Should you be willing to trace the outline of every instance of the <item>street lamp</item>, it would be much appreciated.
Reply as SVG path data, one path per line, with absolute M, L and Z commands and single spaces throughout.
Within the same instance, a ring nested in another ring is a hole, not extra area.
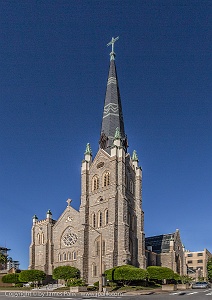
M 103 281 L 102 278 L 102 233 L 100 232 L 99 231 L 89 224 L 81 224 L 84 226 L 88 226 L 99 234 L 100 238 L 100 246 L 99 261 L 99 292 L 102 292 Z

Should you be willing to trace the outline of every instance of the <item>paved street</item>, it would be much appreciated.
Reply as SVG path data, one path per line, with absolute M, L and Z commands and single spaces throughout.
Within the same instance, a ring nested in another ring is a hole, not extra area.
M 18 292 L 12 291 L 6 292 L 0 291 L 0 300 L 14 300 L 14 298 L 18 298 L 20 300 L 24 300 L 33 298 L 38 299 L 42 298 L 45 299 L 76 300 L 80 300 L 89 299 L 93 300 L 100 299 L 119 299 L 128 300 L 132 299 L 157 300 L 170 300 L 170 299 L 174 300 L 181 299 L 204 300 L 212 300 L 212 289 L 205 290 L 188 290 L 184 292 L 180 291 L 169 293 L 156 294 L 146 295 L 129 295 L 118 293 L 114 293 L 100 294 L 95 292 L 91 293 L 76 294 L 67 292 L 58 292 L 30 291 Z

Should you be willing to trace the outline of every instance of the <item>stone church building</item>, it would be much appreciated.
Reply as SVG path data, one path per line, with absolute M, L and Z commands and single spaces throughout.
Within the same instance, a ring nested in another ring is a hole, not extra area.
M 51 275 L 54 268 L 64 265 L 70 265 L 80 269 L 81 275 L 87 282 L 92 283 L 98 281 L 99 273 L 118 265 L 131 264 L 138 267 L 146 268 L 144 224 L 144 215 L 142 209 L 142 172 L 136 151 L 131 155 L 127 152 L 128 142 L 125 132 L 121 101 L 115 62 L 114 43 L 116 39 L 111 38 L 112 50 L 110 54 L 110 62 L 99 143 L 99 149 L 95 157 L 92 156 L 91 146 L 87 144 L 81 167 L 81 203 L 78 211 L 71 206 L 71 200 L 67 199 L 67 206 L 58 220 L 53 220 L 51 211 L 47 211 L 46 220 L 38 220 L 37 216 L 33 216 L 32 237 L 30 248 L 30 264 L 29 269 L 39 269 Z M 102 260 L 102 265 L 100 269 L 100 252 Z

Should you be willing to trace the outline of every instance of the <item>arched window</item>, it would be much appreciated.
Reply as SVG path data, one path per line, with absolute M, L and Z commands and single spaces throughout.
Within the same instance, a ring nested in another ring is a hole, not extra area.
M 92 180 L 92 191 L 94 191 L 98 189 L 99 189 L 99 179 L 97 175 L 95 175 Z
M 98 227 L 102 227 L 102 213 L 100 210 L 98 213 Z
M 96 215 L 94 212 L 92 215 L 92 227 L 96 228 L 94 227 L 96 227 Z
M 130 191 L 133 195 L 134 191 L 134 185 L 132 180 L 130 180 Z
M 96 256 L 99 256 L 100 254 L 100 241 L 98 240 L 97 239 L 96 243 L 95 247 L 96 246 L 95 248 L 96 252 Z
M 60 254 L 58 254 L 58 260 L 59 262 L 62 261 L 62 255 Z
M 76 260 L 77 258 L 77 254 L 75 250 L 72 254 L 73 260 Z
M 128 224 L 130 228 L 131 226 L 131 215 L 132 214 L 128 213 Z
M 134 231 L 135 227 L 134 229 L 135 225 L 135 216 L 133 214 L 132 219 L 132 223 L 131 221 L 132 225 L 132 231 Z
M 63 253 L 63 260 L 66 261 L 67 257 L 66 253 Z
M 93 263 L 92 266 L 92 277 L 96 277 L 97 275 L 97 267 L 95 263 Z
M 129 239 L 129 251 L 131 255 L 131 259 L 133 256 L 133 244 L 131 239 Z
M 103 187 L 109 186 L 110 182 L 110 173 L 109 172 L 105 172 L 103 175 Z
M 103 240 L 102 243 L 102 255 L 105 256 L 106 250 L 105 244 L 105 240 Z
M 71 254 L 72 253 L 68 252 L 67 257 L 67 258 L 70 262 L 71 258 Z
M 108 209 L 106 209 L 105 212 L 105 225 L 109 224 L 108 223 L 109 215 Z
M 44 233 L 42 233 L 41 236 L 41 243 L 44 244 Z
M 38 244 L 41 244 L 41 236 L 39 232 L 37 235 L 37 238 Z

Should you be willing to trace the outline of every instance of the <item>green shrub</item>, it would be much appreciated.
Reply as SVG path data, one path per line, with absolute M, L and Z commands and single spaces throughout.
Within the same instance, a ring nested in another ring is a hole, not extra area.
M 174 273 L 174 278 L 173 279 L 177 282 L 181 281 L 181 277 L 178 273 Z
M 87 290 L 90 291 L 96 291 L 97 290 L 97 286 L 96 288 L 93 284 L 93 286 L 87 286 Z
M 24 270 L 19 273 L 19 281 L 22 282 L 37 282 L 42 280 L 46 278 L 46 275 L 43 271 L 39 270 Z
M 187 283 L 191 283 L 193 280 L 193 278 L 187 275 L 183 275 L 179 277 L 181 278 L 180 279 L 183 284 Z M 204 282 L 204 279 L 203 280 Z
M 66 283 L 68 279 L 75 278 L 80 278 L 80 273 L 79 269 L 76 268 L 71 266 L 62 266 L 55 268 L 53 271 L 53 279 L 62 279 L 66 281 Z
M 68 287 L 81 286 L 85 286 L 85 282 L 81 279 L 73 278 L 72 279 L 68 279 L 67 281 L 67 285 Z
M 98 281 L 93 284 L 95 287 L 99 287 L 99 281 Z
M 146 268 L 149 275 L 149 278 L 155 280 L 161 280 L 170 279 L 174 279 L 174 271 L 169 268 L 165 267 L 155 266 L 150 266 Z
M 19 279 L 19 274 L 15 273 L 11 274 L 8 274 L 3 276 L 2 278 L 2 282 L 5 283 L 13 283 L 15 284 L 20 282 Z
M 107 278 L 107 280 L 115 282 L 124 285 L 122 284 L 126 285 L 133 281 L 133 282 L 142 280 L 147 278 L 148 276 L 148 274 L 146 270 L 139 268 L 137 268 L 131 265 L 122 265 L 124 266 L 119 266 L 105 271 L 105 274 Z
M 23 283 L 17 283 L 16 282 L 15 287 L 23 287 Z

